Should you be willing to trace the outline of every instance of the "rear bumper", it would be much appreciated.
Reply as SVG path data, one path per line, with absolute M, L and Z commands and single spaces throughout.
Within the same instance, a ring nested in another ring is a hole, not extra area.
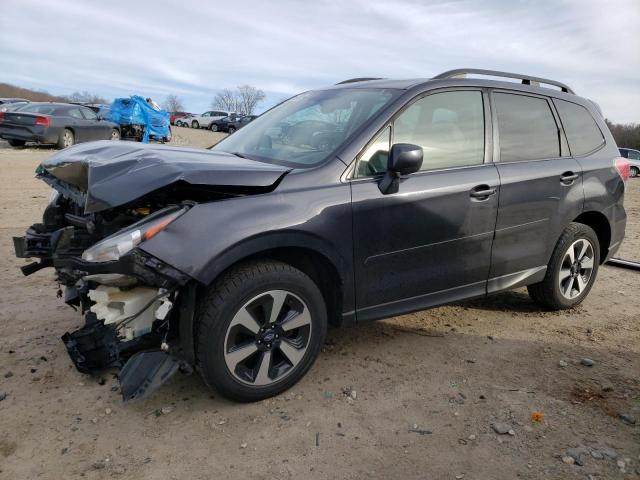
M 8 125 L 4 126 L 0 126 L 0 138 L 7 140 L 18 140 L 28 142 L 34 142 L 42 144 L 54 144 L 58 142 L 60 129 L 53 127 L 31 126 L 19 126 Z

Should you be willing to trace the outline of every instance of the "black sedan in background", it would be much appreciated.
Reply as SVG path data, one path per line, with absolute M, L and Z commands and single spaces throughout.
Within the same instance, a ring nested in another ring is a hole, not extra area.
M 257 117 L 256 115 L 249 115 L 245 116 L 228 116 L 216 121 L 212 122 L 210 126 L 211 131 L 216 131 L 232 133 L 241 128 L 249 123 Z
M 14 111 L 0 112 L 0 138 L 7 140 L 11 146 L 17 147 L 22 146 L 27 142 L 35 142 L 39 144 L 52 144 L 60 148 L 65 148 L 76 143 L 105 139 L 120 140 L 120 126 L 114 123 L 99 119 L 95 112 L 89 108 L 79 105 L 60 103 L 51 103 L 31 102 Z

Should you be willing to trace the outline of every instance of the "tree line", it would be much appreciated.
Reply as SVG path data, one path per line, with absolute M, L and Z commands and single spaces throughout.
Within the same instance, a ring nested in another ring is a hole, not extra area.
M 618 146 L 619 147 L 629 148 L 633 149 L 640 150 L 640 124 L 616 124 L 606 119 L 606 122 Z

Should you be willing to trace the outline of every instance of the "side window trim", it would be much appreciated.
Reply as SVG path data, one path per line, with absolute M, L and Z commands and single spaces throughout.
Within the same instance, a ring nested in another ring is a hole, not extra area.
M 356 181 L 379 179 L 384 173 L 380 173 L 373 176 L 361 177 L 357 177 L 358 163 L 371 144 L 372 144 L 385 129 L 390 128 L 390 146 L 394 145 L 394 124 L 397 118 L 401 115 L 416 102 L 428 96 L 441 93 L 464 91 L 473 91 L 480 92 L 482 96 L 485 139 L 484 158 L 483 163 L 473 165 L 469 165 L 427 170 L 420 170 L 409 175 L 411 176 L 425 174 L 435 172 L 465 168 L 475 168 L 494 163 L 493 146 L 495 143 L 493 133 L 498 129 L 493 127 L 491 120 L 492 113 L 494 109 L 490 103 L 489 90 L 491 89 L 480 87 L 447 87 L 420 92 L 408 101 L 398 110 L 391 117 L 371 138 L 358 153 L 354 160 L 346 170 L 343 178 L 348 181 L 358 180 Z
M 562 158 L 562 151 L 563 140 L 566 142 L 568 151 L 568 143 L 556 111 L 551 98 L 546 96 L 517 90 L 490 88 L 490 101 L 492 113 L 492 119 L 494 134 L 494 143 L 493 158 L 494 163 L 517 163 L 530 162 L 545 161 Z M 494 94 L 503 94 L 516 95 L 541 99 L 545 100 L 554 120 L 556 126 L 558 137 L 559 156 L 546 158 L 521 160 L 502 162 L 500 156 L 500 132 Z

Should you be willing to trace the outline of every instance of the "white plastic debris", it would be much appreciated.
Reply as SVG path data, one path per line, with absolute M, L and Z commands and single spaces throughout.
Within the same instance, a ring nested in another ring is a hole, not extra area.
M 95 313 L 98 319 L 104 320 L 104 324 L 116 324 L 137 314 L 134 319 L 129 320 L 119 334 L 129 340 L 145 334 L 149 332 L 156 317 L 156 311 L 165 303 L 161 300 L 152 301 L 161 291 L 148 287 L 138 287 L 126 290 L 111 286 L 99 285 L 95 290 L 89 290 L 88 295 L 95 303 L 90 310 Z M 172 305 L 170 301 L 163 311 L 164 319 Z

